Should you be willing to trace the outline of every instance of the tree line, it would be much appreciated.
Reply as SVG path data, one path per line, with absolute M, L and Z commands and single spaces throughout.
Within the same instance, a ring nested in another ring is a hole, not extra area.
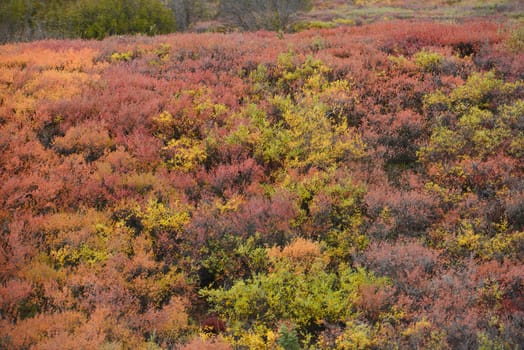
M 196 21 L 218 19 L 229 27 L 244 30 L 253 30 L 260 29 L 279 30 L 287 28 L 295 12 L 310 8 L 310 0 L 195 0 L 43 0 L 7 0 L 0 4 L 0 42 L 40 40 L 50 38 L 68 38 L 101 39 L 109 35 L 138 34 L 154 35 L 189 29 Z

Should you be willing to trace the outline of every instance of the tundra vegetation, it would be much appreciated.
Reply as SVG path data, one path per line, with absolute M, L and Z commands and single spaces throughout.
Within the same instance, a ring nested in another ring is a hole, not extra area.
M 103 40 L 48 40 L 0 45 L 0 349 L 519 349 L 524 343 L 524 40 L 522 22 L 488 17 L 447 23 L 431 20 L 379 20 L 357 26 L 339 23 L 332 28 L 312 28 L 294 33 L 280 32 L 186 33 L 152 36 L 112 36 Z M 155 9 L 149 15 L 165 16 Z M 312 11 L 332 11 L 314 6 Z

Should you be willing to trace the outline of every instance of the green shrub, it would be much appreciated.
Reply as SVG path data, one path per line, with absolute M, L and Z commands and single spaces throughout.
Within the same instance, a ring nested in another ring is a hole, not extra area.
M 337 26 L 337 23 L 332 22 L 328 22 L 316 20 L 317 21 L 298 22 L 294 24 L 293 23 L 292 30 L 295 32 L 299 32 L 304 30 L 315 29 L 320 29 L 333 28 Z
M 443 59 L 443 56 L 437 53 L 425 50 L 422 50 L 414 55 L 414 63 L 422 70 L 426 72 L 437 72 L 440 70 Z
M 158 0 L 153 0 L 149 1 L 143 0 L 105 0 L 101 1 L 89 0 L 80 0 L 69 9 L 68 20 L 72 29 L 72 35 L 88 39 L 101 39 L 109 35 L 124 34 L 133 34 L 138 33 L 150 35 L 160 34 L 175 31 L 176 27 L 174 18 L 172 12 L 167 8 Z
M 234 324 L 238 324 L 244 328 L 249 328 L 255 321 L 264 323 L 268 327 L 272 328 L 281 320 L 289 320 L 296 324 L 298 332 L 305 331 L 310 327 L 328 322 L 343 322 L 352 317 L 355 304 L 361 295 L 361 287 L 365 285 L 374 285 L 378 288 L 385 288 L 388 282 L 386 278 L 378 278 L 362 269 L 354 270 L 342 264 L 338 267 L 337 273 L 328 271 L 326 258 L 321 256 L 313 259 L 313 263 L 296 262 L 297 256 L 281 256 L 273 260 L 273 266 L 268 273 L 257 274 L 246 280 L 237 281 L 231 288 L 209 289 L 201 290 L 201 295 L 206 298 L 219 314 L 223 315 Z M 284 250 L 281 254 L 293 254 Z M 311 258 L 308 254 L 307 259 Z
M 279 345 L 286 350 L 300 350 L 300 346 L 298 342 L 298 338 L 296 332 L 293 328 L 289 329 L 284 323 L 280 328 L 279 332 L 279 336 L 277 341 L 278 345 Z

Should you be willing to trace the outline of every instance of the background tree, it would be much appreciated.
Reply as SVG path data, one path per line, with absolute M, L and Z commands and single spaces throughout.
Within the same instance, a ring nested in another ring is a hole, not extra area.
M 171 32 L 175 30 L 175 20 L 172 12 L 158 0 L 147 1 L 145 0 L 106 0 L 102 1 L 84 0 L 80 0 L 72 7 L 70 15 L 71 20 L 72 34 L 84 38 L 95 38 L 100 39 L 109 35 L 133 33 L 141 33 L 151 35 Z
M 215 18 L 216 16 L 219 0 L 162 0 L 172 11 L 175 17 L 177 30 L 183 31 L 189 29 L 196 22 L 200 20 L 209 20 Z
M 223 0 L 220 2 L 219 13 L 220 17 L 231 24 L 246 30 L 252 30 L 264 28 L 267 29 L 284 29 L 289 23 L 294 14 L 300 11 L 307 10 L 311 5 L 309 0 L 239 0 Z
M 44 15 L 48 9 L 55 7 L 60 0 L 57 1 L 41 2 L 33 0 L 7 0 L 0 3 L 0 42 L 15 40 L 27 40 L 43 38 L 46 36 L 45 20 L 46 16 Z
M 172 10 L 161 0 L 54 0 L 47 1 L 27 0 L 9 0 L 0 4 L 0 42 L 15 41 L 25 41 L 49 38 L 61 38 L 76 37 L 101 39 L 109 35 L 142 33 L 150 35 L 166 33 L 175 31 L 175 16 Z

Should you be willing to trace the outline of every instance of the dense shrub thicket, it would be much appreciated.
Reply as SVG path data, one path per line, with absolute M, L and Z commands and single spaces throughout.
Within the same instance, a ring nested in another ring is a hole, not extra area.
M 452 24 L 395 21 L 358 27 L 330 29 L 282 35 L 267 32 L 223 34 L 186 34 L 150 37 L 114 37 L 101 41 L 44 41 L 0 46 L 0 348 L 13 349 L 206 349 L 250 348 L 315 349 L 514 349 L 524 344 L 524 219 L 524 56 L 521 36 L 489 21 Z
M 48 38 L 60 38 L 75 37 L 93 39 L 101 39 L 109 35 L 141 33 L 150 35 L 173 32 L 176 28 L 176 22 L 173 12 L 160 0 L 48 0 L 44 1 L 36 0 L 4 0 L 0 6 L 0 42 L 11 41 L 23 41 Z
M 3 0 L 0 4 L 0 43 L 12 41 L 27 41 L 54 38 L 69 38 L 102 39 L 111 35 L 134 34 L 138 33 L 148 35 L 163 34 L 186 29 L 197 22 L 219 18 L 228 27 L 246 30 L 267 29 L 286 29 L 297 12 L 308 10 L 311 4 L 308 0 L 179 0 L 9 0 Z

